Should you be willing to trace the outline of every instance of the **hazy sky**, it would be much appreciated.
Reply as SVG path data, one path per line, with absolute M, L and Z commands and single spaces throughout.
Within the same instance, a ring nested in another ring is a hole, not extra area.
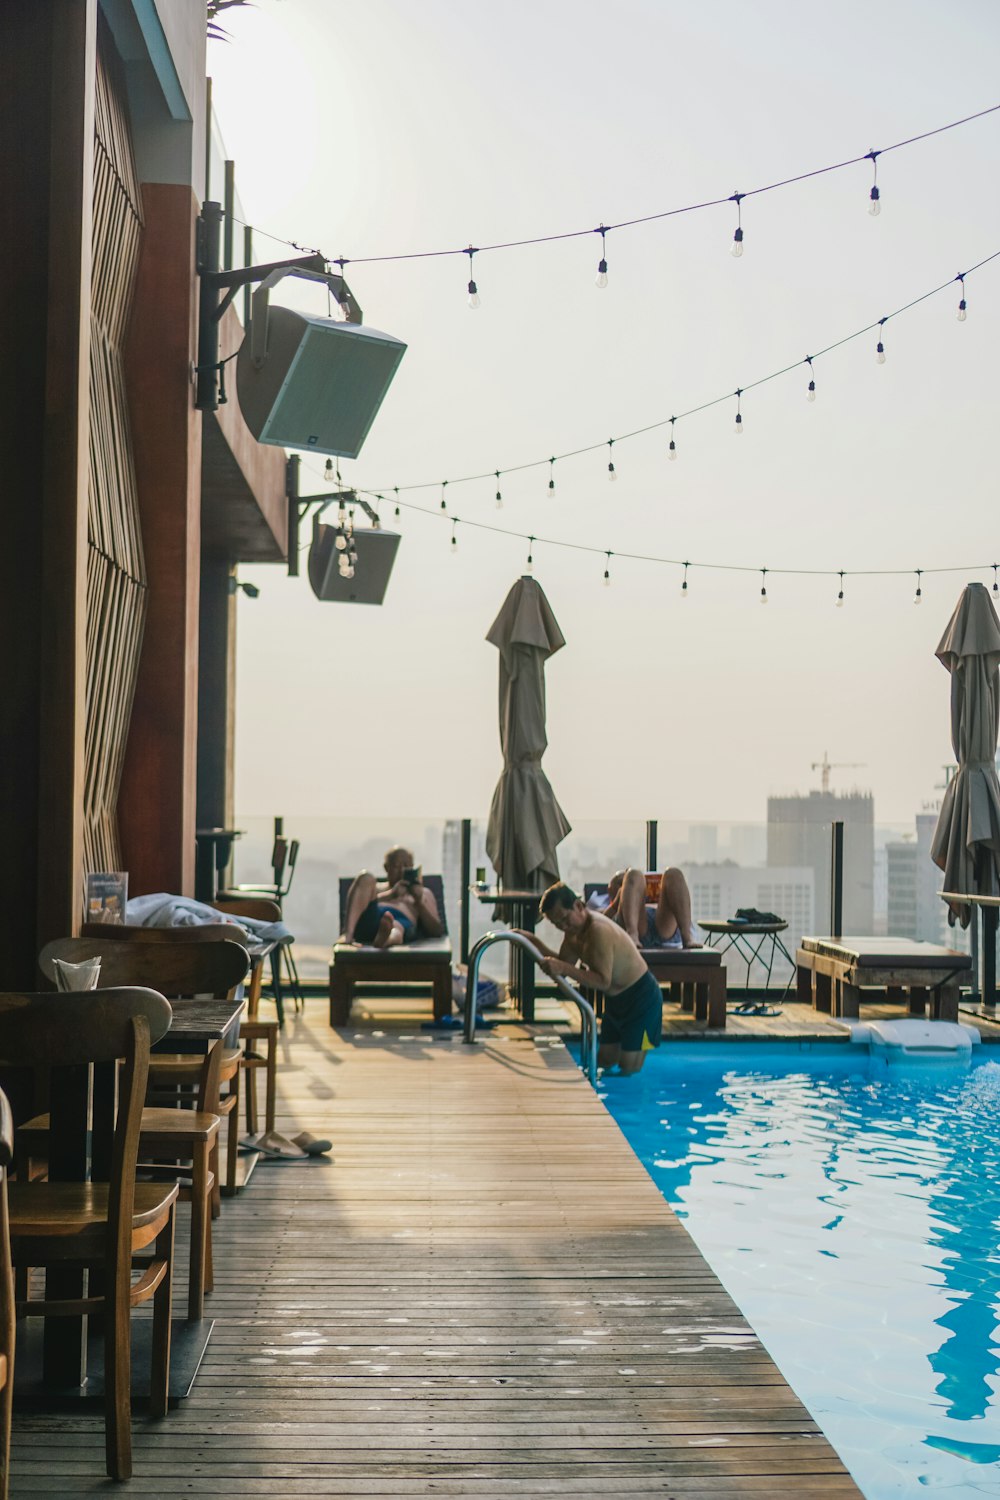
M 1000 113 L 880 158 L 881 216 L 869 216 L 869 163 L 746 200 L 744 257 L 732 258 L 733 204 L 617 231 L 607 237 L 608 288 L 595 288 L 598 235 L 477 256 L 480 310 L 467 308 L 463 256 L 351 266 L 346 274 L 369 322 L 410 347 L 358 462 L 341 464 L 344 481 L 378 489 L 430 482 L 407 496 L 398 559 L 382 609 L 323 604 L 279 567 L 243 568 L 261 597 L 239 600 L 237 810 L 258 813 L 485 817 L 499 770 L 496 652 L 483 638 L 526 558 L 525 535 L 693 562 L 685 601 L 678 567 L 612 558 L 607 588 L 604 556 L 534 544 L 535 569 L 568 642 L 548 666 L 549 747 L 544 766 L 570 818 L 764 819 L 767 794 L 808 790 L 821 755 L 863 767 L 834 774 L 833 786 L 871 788 L 879 822 L 907 820 L 932 796 L 950 755 L 948 678 L 932 654 L 964 583 L 999 558 L 996 457 L 1000 259 L 967 280 L 968 321 L 957 321 L 957 285 L 885 325 L 886 364 L 879 365 L 873 332 L 816 362 L 816 403 L 810 405 L 804 367 L 743 397 L 744 434 L 734 435 L 735 400 L 677 423 L 678 461 L 667 463 L 664 430 L 615 445 L 616 483 L 607 482 L 607 450 L 558 464 L 554 496 L 543 467 L 505 478 L 498 512 L 494 480 L 448 487 L 449 515 L 511 530 L 509 537 L 458 525 L 439 515 L 440 481 L 547 458 L 655 423 L 751 383 L 879 319 L 1000 249 Z M 247 216 L 256 227 L 336 256 L 367 257 L 483 244 L 584 229 L 729 195 L 878 149 L 1000 102 L 1000 8 L 991 0 L 843 0 L 839 3 L 529 0 L 265 0 L 226 19 L 232 42 L 209 46 L 215 105 Z M 837 578 L 768 576 L 764 608 L 759 574 L 707 570 L 697 564 L 803 569 L 960 569 L 922 578 L 923 604 L 914 608 L 915 576 L 846 579 L 840 610 Z M 326 312 L 326 294 L 285 282 L 275 299 Z M 322 458 L 304 459 L 303 490 L 323 490 Z M 278 258 L 282 247 L 258 238 L 258 259 Z

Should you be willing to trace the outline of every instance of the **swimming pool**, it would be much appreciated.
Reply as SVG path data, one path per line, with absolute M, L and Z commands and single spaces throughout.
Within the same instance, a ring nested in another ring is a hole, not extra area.
M 599 1093 L 635 1151 L 783 1372 L 835 1446 L 868 1500 L 923 1496 L 932 1488 L 956 1498 L 1000 1495 L 1000 1067 L 981 1046 L 970 1064 L 887 1065 L 861 1045 L 705 1044 L 683 1042 L 661 1047 L 636 1078 L 602 1078 Z

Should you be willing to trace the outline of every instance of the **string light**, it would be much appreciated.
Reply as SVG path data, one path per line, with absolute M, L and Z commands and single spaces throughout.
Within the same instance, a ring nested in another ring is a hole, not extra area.
M 324 468 L 324 478 L 326 483 L 331 486 L 334 482 L 334 467 L 332 458 L 327 458 Z
M 473 276 L 473 257 L 479 251 L 471 245 L 464 251 L 469 257 L 469 280 L 467 289 L 468 293 L 467 302 L 470 309 L 475 310 L 480 307 L 481 301 L 476 282 Z
M 606 289 L 608 282 L 606 252 L 606 239 L 607 227 L 602 224 L 595 232 L 601 234 L 601 256 L 599 260 L 595 284 L 598 289 Z
M 743 247 L 744 235 L 741 223 L 741 200 L 746 195 L 738 192 L 731 196 L 730 201 L 735 203 L 737 207 L 737 226 L 734 233 L 731 253 L 734 258 L 740 258 L 743 254 Z
M 998 585 L 997 573 L 1000 566 L 1000 564 L 993 564 L 994 580 L 992 588 L 992 591 L 995 597 L 1000 596 L 1000 585 Z
M 612 555 L 611 551 L 607 551 L 605 555 L 606 561 L 603 578 L 603 582 L 606 587 L 610 586 L 610 562 Z
M 966 321 L 967 313 L 967 306 L 965 292 L 964 275 L 960 272 L 956 279 L 960 284 L 961 293 L 957 313 L 957 320 L 961 322 Z
M 449 482 L 448 480 L 441 481 L 440 511 L 446 511 L 447 509 L 446 494 L 445 494 L 447 486 Z
M 527 571 L 530 573 L 533 569 L 533 545 L 535 540 L 534 536 L 529 536 L 528 540 L 529 546 L 527 558 Z
M 843 608 L 844 598 L 843 582 L 844 576 L 844 570 L 839 571 L 840 588 L 837 596 L 836 607 Z
M 869 214 L 874 217 L 879 216 L 881 206 L 879 189 L 877 183 L 877 159 L 881 152 L 873 149 L 866 154 L 867 158 L 871 160 L 873 165 L 873 183 L 869 195 L 870 203 Z
M 809 368 L 814 369 L 816 360 L 839 349 L 877 329 L 880 334 L 886 322 L 902 315 L 954 286 L 955 277 L 950 275 L 946 281 L 918 295 L 880 319 L 869 323 L 835 340 L 808 358 Z M 724 393 L 674 415 L 619 434 L 614 440 L 616 445 L 669 426 L 668 458 L 675 458 L 677 452 L 675 434 L 677 421 L 706 412 L 732 399 L 731 388 Z M 519 472 L 549 464 L 549 491 L 555 491 L 554 462 L 598 452 L 607 446 L 606 439 L 546 459 L 540 458 L 512 466 L 506 471 L 484 471 L 453 478 L 451 482 L 457 484 L 480 482 L 495 475 Z M 798 369 L 803 360 L 794 360 L 789 364 L 758 377 L 741 390 L 757 389 Z M 1000 248 L 962 273 L 965 280 L 975 272 L 1000 259 Z M 409 491 L 439 486 L 440 481 L 426 480 L 401 487 Z M 884 356 L 884 348 L 880 338 L 875 352 Z
M 921 582 L 923 570 L 916 569 L 916 590 L 914 598 L 914 604 L 919 605 L 922 600 L 922 591 Z
M 766 578 L 768 570 L 765 567 L 760 570 L 762 578 L 762 585 L 760 593 L 760 603 L 766 605 L 768 601 L 766 585 Z
M 681 595 L 682 601 L 686 601 L 689 597 L 688 592 L 688 582 L 687 575 L 690 564 L 686 561 L 683 565 L 683 578 L 681 588 Z
M 553 456 L 549 461 L 550 468 L 549 472 L 548 489 L 550 494 L 554 492 L 556 487 L 554 476 L 554 465 L 556 460 Z
M 401 514 L 399 500 L 399 488 L 397 485 L 394 489 L 395 500 L 394 513 L 394 517 L 398 522 Z
M 735 393 L 737 404 L 737 410 L 735 420 L 735 435 L 742 435 L 743 431 L 743 422 L 741 410 L 741 401 L 742 389 L 737 389 Z
M 609 456 L 608 469 L 608 479 L 613 482 L 617 480 L 617 475 L 613 458 L 613 451 L 614 439 L 608 439 L 608 452 Z
M 812 356 L 806 356 L 805 361 L 809 369 L 810 378 L 807 386 L 806 397 L 807 401 L 811 402 L 815 402 L 816 396 L 816 385 L 813 377 L 812 360 Z
M 451 542 L 450 551 L 452 556 L 455 556 L 457 552 L 457 541 L 456 530 L 458 522 L 457 518 L 453 518 L 452 525 Z
M 497 484 L 495 499 L 496 509 L 502 509 L 503 505 L 502 493 L 500 486 L 500 472 L 498 469 L 495 473 Z
M 742 198 L 762 195 L 847 168 L 923 141 L 981 119 L 1000 110 L 1000 103 L 900 141 L 879 150 L 848 158 L 759 186 L 738 195 Z M 354 257 L 323 257 L 342 271 L 348 265 L 419 260 L 469 253 L 465 248 L 446 247 L 424 251 Z M 627 219 L 609 226 L 602 226 L 605 232 L 649 223 L 713 208 L 732 201 L 735 195 L 714 199 L 702 198 L 693 203 Z M 533 236 L 525 239 L 499 242 L 477 248 L 476 253 L 513 249 L 574 239 L 596 232 L 589 227 L 560 233 Z M 235 217 L 233 222 L 273 242 L 289 246 L 302 254 L 324 255 L 319 248 L 303 246 L 294 240 L 272 234 Z M 869 194 L 870 203 L 880 201 Z
M 887 318 L 883 317 L 878 321 L 879 337 L 876 348 L 876 358 L 878 363 L 883 364 L 886 362 L 886 358 L 884 346 L 882 339 L 882 330 Z

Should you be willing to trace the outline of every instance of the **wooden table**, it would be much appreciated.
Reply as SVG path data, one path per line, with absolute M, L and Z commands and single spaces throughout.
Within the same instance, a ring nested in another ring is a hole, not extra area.
M 804 937 L 796 955 L 797 998 L 837 1017 L 858 1018 L 861 988 L 881 988 L 889 1000 L 907 1001 L 910 1015 L 922 1015 L 929 1011 L 934 1019 L 957 1020 L 961 976 L 971 973 L 971 956 L 955 950 L 911 939 L 888 937 L 849 936 L 845 937 Z
M 472 890 L 481 903 L 494 906 L 496 912 L 511 927 L 534 933 L 539 915 L 538 905 L 542 892 L 535 891 L 481 888 L 475 885 Z M 534 1022 L 535 984 L 535 963 L 517 944 L 510 943 L 510 981 L 512 996 L 516 999 L 523 1021 Z

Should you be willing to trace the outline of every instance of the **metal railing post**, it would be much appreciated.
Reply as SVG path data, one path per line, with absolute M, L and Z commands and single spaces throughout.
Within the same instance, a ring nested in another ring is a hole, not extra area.
M 843 867 L 844 845 L 844 822 L 838 820 L 831 823 L 831 936 L 838 939 L 842 936 L 843 914 Z
M 467 965 L 469 958 L 470 906 L 471 866 L 471 819 L 461 819 L 461 852 L 460 921 L 460 962 Z
M 658 823 L 655 819 L 646 821 L 646 860 L 645 869 L 650 872 L 658 870 L 658 854 L 657 845 Z

